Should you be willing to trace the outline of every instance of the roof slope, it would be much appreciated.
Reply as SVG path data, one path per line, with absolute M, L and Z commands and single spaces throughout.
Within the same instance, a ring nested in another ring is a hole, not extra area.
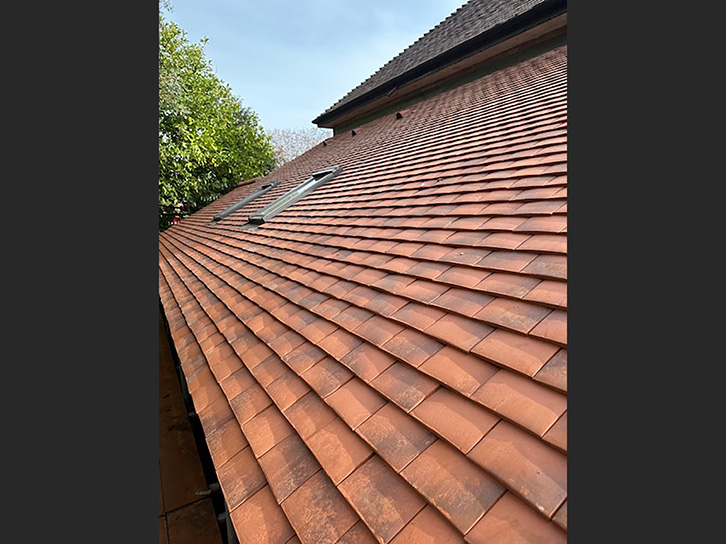
M 296 543 L 565 542 L 567 522 L 567 215 L 567 48 L 561 47 L 424 101 L 396 115 L 383 117 L 326 141 L 259 181 L 241 187 L 160 234 L 160 298 L 240 542 Z M 343 165 L 342 173 L 257 229 L 243 229 L 247 216 L 322 168 Z M 280 185 L 215 225 L 210 224 L 213 215 L 271 180 Z
M 384 84 L 431 59 L 528 11 L 547 0 L 470 0 L 404 50 L 321 114 L 319 118 Z

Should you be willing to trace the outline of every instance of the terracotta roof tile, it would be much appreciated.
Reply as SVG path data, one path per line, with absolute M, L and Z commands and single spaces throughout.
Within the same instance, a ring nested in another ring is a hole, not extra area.
M 264 361 L 253 368 L 251 372 L 257 382 L 264 387 L 265 387 L 278 378 L 284 373 L 288 371 L 288 367 L 282 361 L 278 356 L 273 354 Z
M 223 465 L 249 444 L 240 429 L 239 424 L 235 418 L 227 404 L 227 410 L 229 410 L 230 417 L 213 429 L 209 429 L 209 427 L 203 423 L 207 445 L 214 464 L 219 467 Z M 199 418 L 202 419 L 201 413 Z
M 538 233 L 542 232 L 557 233 L 564 232 L 567 223 L 566 216 L 555 216 L 531 217 L 517 226 L 515 230 L 519 232 L 525 232 Z
M 443 263 L 438 263 L 422 261 L 408 269 L 408 273 L 413 275 L 431 279 L 437 278 L 444 272 L 450 268 L 450 265 Z
M 473 287 L 482 282 L 485 278 L 489 276 L 491 273 L 485 270 L 470 268 L 462 266 L 452 266 L 436 277 L 436 280 L 459 287 Z
M 567 400 L 565 396 L 539 384 L 524 376 L 502 369 L 472 394 L 472 398 L 498 414 L 530 430 L 541 437 L 566 410 Z
M 238 507 L 230 511 L 230 518 L 233 524 L 238 539 L 241 543 L 260 544 L 286 544 L 295 534 L 293 529 L 283 511 L 277 504 L 269 486 L 266 485 Z
M 437 438 L 429 432 L 419 423 L 411 418 L 403 411 L 391 403 L 389 403 L 376 412 L 357 428 L 357 432 L 367 441 L 382 458 L 397 471 L 401 470 Z
M 469 452 L 468 457 L 480 465 L 502 482 L 506 482 L 509 488 L 537 511 L 542 512 L 546 517 L 551 517 L 567 496 L 567 461 L 564 455 L 551 448 L 538 439 L 503 421 L 498 424 Z
M 297 348 L 297 349 L 285 356 L 284 361 L 292 370 L 299 374 L 301 374 L 321 360 L 326 357 L 326 353 L 318 347 L 311 344 L 303 344 Z
M 394 358 L 375 346 L 367 343 L 361 343 L 358 347 L 339 360 L 350 369 L 358 376 L 366 381 L 371 381 L 394 363 Z
M 431 304 L 471 317 L 494 299 L 492 296 L 467 289 L 453 288 L 448 289 L 439 296 L 431 301 Z
M 399 292 L 400 295 L 408 297 L 424 303 L 429 303 L 443 293 L 448 290 L 448 286 L 425 280 L 419 279 L 412 282 Z
M 415 280 L 415 278 L 411 276 L 398 274 L 390 274 L 390 273 L 370 285 L 372 285 L 379 288 L 394 294 L 398 294 L 400 292 L 407 286 Z
M 262 362 L 275 353 L 272 349 L 262 342 L 257 342 L 254 346 L 246 350 L 243 355 L 243 360 L 246 366 L 250 368 Z
M 338 544 L 375 544 L 378 542 L 367 527 L 362 521 L 358 521 L 355 525 L 338 540 Z
M 539 255 L 528 264 L 522 271 L 526 273 L 533 274 L 546 278 L 563 279 L 567 279 L 567 260 L 566 256 L 556 255 Z
M 567 284 L 563 282 L 559 281 L 544 280 L 539 283 L 529 293 L 524 296 L 524 300 L 530 300 L 538 303 L 552 305 L 560 307 L 567 307 Z
M 314 474 L 320 470 L 320 466 L 298 435 L 293 433 L 289 435 L 259 458 L 259 463 L 278 503 L 282 503 L 286 498 L 296 490 Z
M 535 327 L 530 331 L 530 335 L 555 342 L 563 346 L 567 346 L 567 312 L 558 310 L 552 312 L 546 317 Z
M 564 452 L 567 452 L 567 412 L 565 412 L 549 430 L 543 435 L 543 439 L 552 445 Z
M 374 413 L 388 402 L 373 389 L 357 378 L 354 378 L 330 395 L 326 400 L 329 404 L 351 428 L 355 428 L 370 417 Z
M 245 423 L 242 427 L 243 432 L 248 436 L 253 437 L 253 451 L 258 458 L 274 447 L 291 434 L 293 429 L 282 415 L 276 406 L 270 406 L 253 418 Z
M 376 390 L 395 402 L 401 408 L 407 412 L 411 410 L 425 398 L 438 388 L 438 382 L 421 373 L 407 364 L 396 362 L 374 379 L 371 384 Z
M 327 357 L 304 372 L 301 376 L 316 392 L 320 397 L 324 398 L 351 379 L 353 375 L 347 368 L 331 358 Z
M 431 338 L 427 335 L 411 329 L 405 329 L 399 333 L 384 344 L 381 348 L 402 360 L 414 366 L 418 366 L 445 346 L 443 344 Z
M 567 502 L 566 500 L 559 509 L 553 518 L 553 521 L 559 526 L 567 533 Z
M 360 339 L 344 330 L 340 329 L 325 337 L 325 338 L 318 343 L 320 348 L 321 348 L 334 358 L 339 360 L 347 355 L 362 343 Z
M 288 370 L 278 378 L 267 386 L 266 391 L 278 407 L 283 411 L 296 402 L 310 391 L 310 387 L 298 375 L 293 372 Z
M 449 391 L 445 388 L 440 388 L 413 409 L 412 415 L 464 453 L 468 453 L 471 448 L 499 421 L 498 417 L 488 410 Z
M 426 333 L 442 341 L 458 348 L 464 351 L 468 351 L 494 330 L 491 326 L 463 317 L 450 313 L 445 315 L 433 324 L 425 329 Z
M 464 535 L 496 501 L 506 490 L 480 468 L 468 461 L 463 454 L 439 440 L 435 442 L 411 462 L 400 474 L 435 506 Z
M 363 306 L 378 296 L 378 290 L 363 286 L 358 286 L 342 297 L 347 301 L 359 306 Z
M 224 392 L 227 398 L 232 399 L 250 387 L 255 383 L 255 380 L 246 368 L 242 368 L 219 382 L 221 388 Z
M 302 542 L 335 542 L 358 522 L 359 518 L 347 503 L 338 490 L 320 470 L 304 483 L 281 504 L 284 511 Z
M 465 395 L 469 396 L 497 372 L 497 367 L 486 362 L 477 357 L 447 346 L 432 356 L 420 366 L 420 370 L 434 377 L 451 388 Z
M 479 312 L 474 317 L 496 326 L 512 330 L 526 334 L 530 331 L 552 311 L 548 308 L 544 308 L 535 304 L 501 298 L 497 298 L 486 306 Z
M 478 288 L 490 293 L 503 295 L 517 298 L 521 298 L 531 292 L 542 280 L 534 278 L 507 273 L 493 273 L 476 286 Z
M 519 252 L 499 250 L 491 253 L 477 264 L 487 268 L 511 272 L 518 272 L 522 270 L 539 256 L 535 253 Z
M 215 386 L 212 391 L 216 392 L 216 399 L 222 396 L 221 392 L 217 386 L 217 379 L 210 369 L 205 366 L 191 373 L 186 376 L 187 382 L 187 388 L 190 393 L 194 393 L 198 389 L 202 388 L 204 394 L 209 395 L 210 393 L 209 386 Z
M 329 299 L 322 302 L 314 308 L 315 313 L 327 319 L 331 319 L 341 311 L 350 306 L 347 302 L 335 299 Z M 296 328 L 299 328 L 293 324 L 288 322 L 289 326 Z
M 563 235 L 556 235 L 538 234 L 530 237 L 517 248 L 519 249 L 540 252 L 567 253 L 567 237 Z
M 393 257 L 384 265 L 382 265 L 385 269 L 393 272 L 402 273 L 408 273 L 409 269 L 418 264 L 419 262 L 418 260 L 402 257 Z
M 252 450 L 249 446 L 244 448 L 221 467 L 218 472 L 219 481 L 225 495 L 229 510 L 233 510 L 265 485 L 266 481 L 265 477 L 253 454 Z
M 507 543 L 527 543 L 538 542 L 555 544 L 559 543 L 564 544 L 567 540 L 566 535 L 558 530 L 553 523 L 544 520 L 510 493 L 506 493 L 492 508 L 490 512 L 479 521 L 466 536 L 466 542 L 472 544 Z
M 337 485 L 373 454 L 373 450 L 354 432 L 340 419 L 335 419 L 310 437 L 307 442 L 309 447 L 335 485 Z
M 411 326 L 419 330 L 423 331 L 444 316 L 446 312 L 415 302 L 410 302 L 403 307 L 391 316 L 393 319 Z M 404 329 L 400 328 L 398 332 Z
M 417 514 L 391 542 L 391 544 L 459 544 L 464 542 L 463 538 L 451 524 L 439 513 L 432 506 L 427 506 Z
M 306 439 L 313 434 L 326 425 L 336 417 L 335 413 L 312 391 L 283 411 L 289 422 L 295 429 L 302 439 Z
M 513 332 L 497 329 L 472 348 L 472 352 L 498 364 L 532 376 L 554 355 L 558 348 L 549 343 Z
M 254 384 L 230 400 L 230 405 L 236 417 L 240 424 L 244 424 L 273 403 L 260 385 Z
M 312 320 L 299 330 L 300 335 L 312 343 L 316 343 L 340 328 L 335 324 L 320 318 Z M 286 355 L 290 351 L 286 351 L 282 356 Z
M 344 308 L 338 313 L 330 318 L 333 321 L 342 327 L 349 331 L 353 331 L 358 326 L 372 317 L 374 313 L 359 307 L 351 305 Z
M 379 316 L 374 316 L 369 319 L 357 327 L 354 332 L 372 343 L 380 346 L 405 329 L 396 323 L 386 318 Z M 396 315 L 400 314 L 399 310 Z
M 384 543 L 390 542 L 425 505 L 419 495 L 387 465 L 377 457 L 373 457 L 355 471 L 339 485 L 339 489 L 377 537 Z
M 375 298 L 363 305 L 366 309 L 378 314 L 388 317 L 407 304 L 407 300 L 405 298 L 387 294 L 379 293 Z
M 565 349 L 559 351 L 535 374 L 534 379 L 539 382 L 544 383 L 562 391 L 567 391 L 567 350 Z

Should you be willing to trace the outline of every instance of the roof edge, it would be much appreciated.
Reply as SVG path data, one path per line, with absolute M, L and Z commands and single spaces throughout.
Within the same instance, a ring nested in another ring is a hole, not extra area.
M 333 121 L 337 118 L 381 97 L 392 94 L 399 88 L 409 83 L 439 70 L 471 55 L 484 50 L 504 40 L 534 27 L 567 11 L 567 0 L 549 0 L 538 5 L 526 12 L 484 32 L 434 57 L 387 81 L 358 97 L 318 116 L 311 122 L 322 128 L 335 128 Z

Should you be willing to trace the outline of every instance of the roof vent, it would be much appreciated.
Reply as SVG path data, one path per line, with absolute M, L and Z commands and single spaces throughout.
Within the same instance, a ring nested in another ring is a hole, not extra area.
M 356 134 L 357 134 L 355 130 L 351 130 L 351 134 L 352 136 L 356 136 Z
M 396 115 L 396 119 L 399 120 L 397 119 L 402 119 L 403 116 L 401 112 L 397 112 Z

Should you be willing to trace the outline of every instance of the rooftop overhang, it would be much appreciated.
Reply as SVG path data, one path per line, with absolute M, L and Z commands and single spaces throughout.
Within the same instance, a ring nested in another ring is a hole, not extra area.
M 450 79 L 481 67 L 493 61 L 549 38 L 566 32 L 567 17 L 565 0 L 553 0 L 539 5 L 531 10 L 469 40 L 443 53 L 380 85 L 376 88 L 317 117 L 313 121 L 318 127 L 335 129 L 352 123 L 357 119 L 369 116 L 394 104 L 408 99 L 417 94 L 437 86 Z

